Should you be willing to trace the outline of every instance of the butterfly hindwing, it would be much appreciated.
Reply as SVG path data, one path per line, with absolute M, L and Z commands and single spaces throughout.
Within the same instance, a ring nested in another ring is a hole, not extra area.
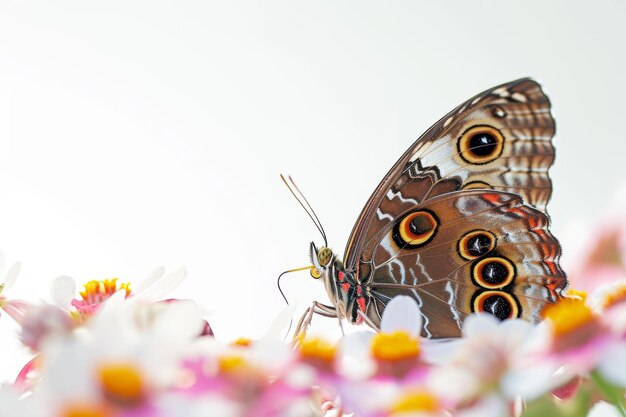
M 536 321 L 544 304 L 555 301 L 566 282 L 565 276 L 558 263 L 560 252 L 559 244 L 548 230 L 548 217 L 540 211 L 524 203 L 521 196 L 504 192 L 481 190 L 465 190 L 434 197 L 405 211 L 392 223 L 385 228 L 382 239 L 374 246 L 370 277 L 362 284 L 367 288 L 369 299 L 366 314 L 374 323 L 378 323 L 385 305 L 394 295 L 406 294 L 417 300 L 425 319 L 424 335 L 432 337 L 450 337 L 459 335 L 462 321 L 469 314 L 480 311 L 490 312 L 501 319 L 519 317 Z

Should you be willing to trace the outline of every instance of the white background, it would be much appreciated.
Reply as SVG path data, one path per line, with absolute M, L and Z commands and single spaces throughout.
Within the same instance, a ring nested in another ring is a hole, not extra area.
M 0 246 L 8 264 L 18 259 L 24 263 L 20 279 L 9 295 L 34 300 L 48 297 L 49 282 L 63 273 L 81 282 L 112 277 L 137 282 L 153 268 L 187 266 L 189 277 L 173 296 L 198 300 L 219 338 L 259 337 L 284 305 L 276 287 L 276 277 L 282 270 L 307 265 L 309 241 L 322 242 L 318 233 L 279 179 L 279 173 L 291 173 L 313 205 L 326 228 L 332 248 L 341 253 L 354 221 L 375 186 L 399 156 L 426 128 L 462 101 L 491 86 L 525 76 L 537 77 L 549 93 L 558 122 L 556 163 L 551 172 L 555 189 L 549 209 L 555 235 L 562 237 L 566 262 L 569 246 L 575 246 L 576 231 L 567 227 L 578 217 L 594 219 L 624 176 L 624 103 L 626 63 L 626 4 L 618 1 L 577 2 L 571 1 L 467 1 L 463 2 L 291 1 L 242 2 L 0 1 Z M 0 380 L 13 378 L 28 355 L 17 349 L 16 328 L 6 316 L 0 317 Z M 303 307 L 313 300 L 327 300 L 321 284 L 302 272 L 286 277 L 283 287 L 289 298 Z M 336 331 L 336 323 L 322 317 L 313 323 L 316 330 Z

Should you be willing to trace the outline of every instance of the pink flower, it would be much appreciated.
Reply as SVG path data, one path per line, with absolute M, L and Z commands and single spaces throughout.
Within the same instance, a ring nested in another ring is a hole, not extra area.
M 570 244 L 568 253 L 572 254 L 565 261 L 570 260 L 569 264 L 565 265 L 568 272 L 568 279 L 572 287 L 582 291 L 591 292 L 600 285 L 611 283 L 626 278 L 626 220 L 624 216 L 626 209 L 626 187 L 622 187 L 615 195 L 613 200 L 605 210 L 600 224 L 589 226 L 587 221 L 570 228 L 576 232 L 569 238 Z

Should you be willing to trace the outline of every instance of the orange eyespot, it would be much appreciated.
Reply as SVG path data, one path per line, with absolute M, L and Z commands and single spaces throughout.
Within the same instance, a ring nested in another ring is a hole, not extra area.
M 504 287 L 510 284 L 515 277 L 516 271 L 512 262 L 503 257 L 488 257 L 473 263 L 471 275 L 475 284 L 483 288 L 490 289 L 496 289 Z
M 393 239 L 399 247 L 415 248 L 427 244 L 435 235 L 439 225 L 439 221 L 435 214 L 428 210 L 420 210 L 405 215 L 399 223 L 394 228 L 392 234 Z
M 481 189 L 493 189 L 493 187 L 489 184 L 485 182 L 481 181 L 472 181 L 465 183 L 461 188 L 462 190 Z
M 475 230 L 467 233 L 459 240 L 458 247 L 459 256 L 467 260 L 473 260 L 483 256 L 495 248 L 497 239 L 493 233 L 483 230 Z
M 318 262 L 319 262 L 321 266 L 327 266 L 330 262 L 332 258 L 332 250 L 327 247 L 321 247 L 317 254 Z
M 322 274 L 320 270 L 314 267 L 313 266 L 310 270 L 310 272 L 311 276 L 315 279 L 319 279 L 320 278 Z
M 504 137 L 500 131 L 493 127 L 485 125 L 478 125 L 470 128 L 464 132 L 457 142 L 458 152 L 462 159 L 471 164 L 485 164 L 491 162 L 501 155 L 503 149 Z
M 520 317 L 521 309 L 519 304 L 513 295 L 502 291 L 480 291 L 474 296 L 471 308 L 472 312 L 483 312 L 491 314 L 501 320 Z

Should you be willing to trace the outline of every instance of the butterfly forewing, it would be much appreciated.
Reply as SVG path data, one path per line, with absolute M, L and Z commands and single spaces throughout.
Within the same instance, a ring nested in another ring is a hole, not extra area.
M 381 238 L 381 231 L 390 223 L 394 222 L 408 205 L 417 204 L 441 194 L 463 189 L 491 189 L 516 193 L 522 196 L 525 202 L 544 212 L 551 192 L 551 183 L 547 172 L 554 159 L 554 149 L 550 141 L 556 129 L 550 111 L 550 102 L 536 82 L 529 79 L 522 79 L 490 89 L 478 95 L 456 108 L 434 125 L 415 142 L 396 163 L 371 196 L 354 227 L 346 249 L 344 263 L 348 268 L 357 268 L 359 260 L 369 261 L 373 247 Z

